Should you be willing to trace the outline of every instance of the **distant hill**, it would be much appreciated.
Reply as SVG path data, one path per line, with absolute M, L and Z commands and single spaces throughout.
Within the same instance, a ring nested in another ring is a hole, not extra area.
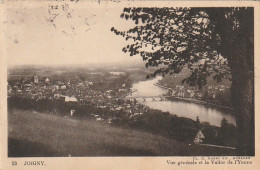
M 161 81 L 162 84 L 167 84 L 171 86 L 181 85 L 182 84 L 182 80 L 186 78 L 190 75 L 190 73 L 188 69 L 184 69 L 183 71 L 178 74 L 168 75 L 170 74 L 165 75 Z M 230 87 L 232 82 L 226 79 L 224 79 L 220 82 L 219 83 L 213 79 L 213 77 L 212 76 L 207 78 L 207 84 L 212 85 L 224 85 Z M 188 86 L 187 84 L 184 85 Z

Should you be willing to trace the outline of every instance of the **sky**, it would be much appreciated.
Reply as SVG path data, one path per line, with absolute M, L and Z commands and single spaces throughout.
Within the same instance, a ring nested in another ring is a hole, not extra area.
M 120 30 L 126 30 L 133 27 L 135 23 L 120 18 L 123 8 L 114 8 L 102 6 L 97 8 L 87 7 L 82 7 L 80 3 L 74 4 L 72 5 L 68 3 L 60 3 L 56 5 L 54 3 L 36 7 L 27 7 L 9 8 L 7 11 L 5 33 L 7 45 L 7 59 L 8 65 L 72 65 L 81 65 L 95 63 L 137 63 L 141 62 L 141 57 L 130 57 L 129 54 L 122 53 L 122 49 L 128 42 L 123 37 L 115 35 L 114 33 L 110 31 L 111 27 L 117 28 Z

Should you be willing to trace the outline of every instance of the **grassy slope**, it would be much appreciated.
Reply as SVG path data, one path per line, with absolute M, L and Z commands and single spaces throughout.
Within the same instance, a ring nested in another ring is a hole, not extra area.
M 123 129 L 116 127 L 112 127 L 109 125 L 104 123 L 100 123 L 93 120 L 79 120 L 38 113 L 33 113 L 29 111 L 13 110 L 8 116 L 9 143 L 8 152 L 10 157 L 23 156 L 68 156 L 69 154 L 72 156 L 149 156 L 166 156 L 175 155 L 179 156 L 190 155 L 229 155 L 234 154 L 230 150 L 194 145 L 189 145 L 186 143 L 177 141 L 160 136 L 134 130 L 128 129 Z

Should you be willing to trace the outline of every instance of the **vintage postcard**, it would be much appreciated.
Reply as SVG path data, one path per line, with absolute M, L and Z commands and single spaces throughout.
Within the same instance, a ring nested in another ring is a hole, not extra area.
M 259 155 L 259 102 L 258 98 L 259 72 L 259 40 L 260 5 L 258 1 L 137 1 L 101 0 L 97 1 L 69 0 L 34 0 L 14 1 L 1 0 L 0 24 L 1 32 L 0 38 L 1 108 L 1 146 L 0 169 L 123 169 L 259 169 L 260 162 Z

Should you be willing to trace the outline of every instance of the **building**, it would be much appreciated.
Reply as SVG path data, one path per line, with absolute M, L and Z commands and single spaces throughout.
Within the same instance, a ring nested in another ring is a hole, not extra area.
M 187 91 L 189 98 L 193 98 L 195 94 L 196 93 L 192 90 L 187 90 Z
M 62 90 L 66 90 L 66 85 L 63 85 L 59 88 Z
M 203 141 L 205 138 L 205 137 L 202 131 L 204 130 L 202 129 L 193 128 L 189 127 L 181 126 L 174 129 L 176 130 L 175 134 L 175 138 L 182 141 L 186 141 L 191 142 L 196 144 L 203 143 Z
M 11 95 L 13 92 L 13 90 L 11 86 L 9 84 L 8 87 L 8 95 Z
M 194 139 L 194 143 L 197 144 L 201 143 L 204 141 L 202 140 L 206 138 L 205 137 L 201 130 L 200 129 Z
M 49 83 L 50 81 L 51 80 L 47 77 L 44 78 L 45 83 Z
M 203 95 L 202 93 L 198 92 L 197 94 L 196 92 L 196 97 L 199 99 L 201 99 Z
M 75 110 L 71 109 L 70 111 L 70 115 L 72 118 L 75 112 Z
M 65 102 L 78 102 L 78 100 L 74 97 L 65 96 Z
M 34 76 L 33 81 L 34 79 L 34 83 L 37 83 L 35 84 L 39 83 L 39 81 L 38 76 Z
M 173 89 L 171 93 L 172 96 L 175 96 L 176 92 L 174 89 Z
M 54 93 L 54 97 L 53 95 L 54 99 L 60 99 L 61 95 L 62 94 L 56 93 Z

